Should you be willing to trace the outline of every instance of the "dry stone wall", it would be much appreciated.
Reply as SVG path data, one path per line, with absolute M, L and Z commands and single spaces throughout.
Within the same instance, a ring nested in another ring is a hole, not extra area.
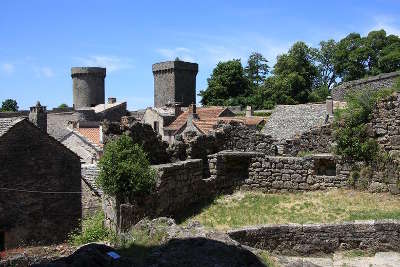
M 175 217 L 193 204 L 198 203 L 209 196 L 210 192 L 209 188 L 214 186 L 208 186 L 209 182 L 203 178 L 203 166 L 201 158 L 179 162 L 152 166 L 157 172 L 157 184 L 155 189 L 151 195 L 137 199 L 131 200 L 129 204 L 120 199 L 107 196 L 103 196 L 103 209 L 105 213 L 107 224 L 113 228 L 125 230 L 145 217 L 153 217 L 168 216 Z
M 358 91 L 363 90 L 372 90 L 376 91 L 381 89 L 388 88 L 392 87 L 400 76 L 400 72 L 394 72 L 390 73 L 386 73 L 375 76 L 348 82 L 346 82 L 332 89 L 331 94 L 334 101 L 344 101 L 346 95 L 350 92 Z
M 102 201 L 101 199 L 103 194 L 102 190 L 97 186 L 95 181 L 98 176 L 100 171 L 96 164 L 84 164 L 81 166 L 82 184 L 82 213 L 83 217 L 85 217 L 93 214 L 100 209 L 101 209 L 101 205 Z
M 308 191 L 311 190 L 322 190 L 332 188 L 344 188 L 348 186 L 347 180 L 347 176 L 336 176 L 336 170 L 337 166 L 335 157 L 330 154 L 322 154 L 305 157 L 293 157 L 271 156 L 265 155 L 261 153 L 249 152 L 223 151 L 209 156 L 208 160 L 211 177 L 215 179 L 216 187 L 216 192 L 228 192 L 238 188 L 246 190 L 260 190 L 266 192 Z
M 332 124 L 325 124 L 324 126 L 318 127 L 313 128 L 309 131 L 304 132 L 299 136 L 292 139 L 283 140 L 277 145 L 279 151 L 279 147 L 282 147 L 282 154 L 289 156 L 297 156 L 301 152 L 307 152 L 311 151 L 314 153 L 330 153 L 333 141 L 332 132 Z
M 340 249 L 366 249 L 374 252 L 379 251 L 400 251 L 400 221 L 396 220 L 385 220 L 381 221 L 365 221 L 330 224 L 316 224 L 302 225 L 298 224 L 278 225 L 268 225 L 229 231 L 228 236 L 244 245 L 288 255 L 303 255 L 307 256 L 315 254 L 331 253 Z

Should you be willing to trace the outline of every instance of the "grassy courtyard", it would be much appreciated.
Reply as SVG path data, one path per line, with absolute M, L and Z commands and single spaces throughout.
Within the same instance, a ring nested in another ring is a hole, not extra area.
M 261 224 L 304 223 L 320 223 L 377 219 L 400 219 L 400 197 L 385 193 L 373 194 L 365 192 L 350 190 L 332 190 L 330 191 L 325 191 L 298 193 L 274 194 L 266 194 L 254 192 L 237 192 L 232 195 L 228 195 L 222 196 L 216 199 L 208 206 L 202 209 L 201 212 L 185 220 L 184 224 L 195 219 L 207 227 L 223 230 Z

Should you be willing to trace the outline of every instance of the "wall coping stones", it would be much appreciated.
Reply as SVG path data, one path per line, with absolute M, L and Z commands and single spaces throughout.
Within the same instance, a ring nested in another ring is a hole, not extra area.
M 170 163 L 154 165 L 151 165 L 152 168 L 157 170 L 168 169 L 172 169 L 181 167 L 186 165 L 195 164 L 201 164 L 203 160 L 201 159 L 188 159 L 188 160 L 176 162 L 174 163 Z
M 214 154 L 208 155 L 208 158 L 212 158 L 216 156 L 231 156 L 248 157 L 254 157 L 261 156 L 265 155 L 265 154 L 261 152 L 251 151 L 238 151 L 228 150 L 224 150 Z
M 338 86 L 332 89 L 339 88 L 345 88 L 353 86 L 358 85 L 369 83 L 375 81 L 387 79 L 395 77 L 400 76 L 400 71 L 395 71 L 397 72 L 386 73 L 380 74 L 378 75 L 365 78 L 347 82 L 345 82 Z

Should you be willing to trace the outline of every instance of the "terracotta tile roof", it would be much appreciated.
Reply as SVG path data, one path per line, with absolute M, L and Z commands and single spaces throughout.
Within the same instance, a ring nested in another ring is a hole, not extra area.
M 98 127 L 94 127 L 96 128 L 77 128 L 80 134 L 87 138 L 88 140 L 97 145 L 101 147 L 104 145 L 100 142 L 100 128 Z
M 198 107 L 197 110 L 196 109 L 199 119 L 196 123 L 197 124 L 201 121 L 210 121 L 215 118 L 219 117 L 227 108 L 225 107 Z M 189 110 L 186 110 L 181 114 L 165 129 L 170 130 L 178 131 L 187 121 L 188 116 L 189 114 Z
M 255 126 L 261 123 L 265 119 L 262 117 L 221 117 L 221 116 L 227 108 L 225 107 L 197 107 L 197 112 L 199 119 L 193 121 L 193 123 L 201 133 L 206 134 L 215 128 L 219 121 L 223 121 L 227 123 L 231 121 L 238 121 L 243 123 L 249 126 Z M 188 116 L 190 111 L 185 111 L 172 123 L 165 129 L 168 130 L 178 131 L 184 126 L 187 121 Z

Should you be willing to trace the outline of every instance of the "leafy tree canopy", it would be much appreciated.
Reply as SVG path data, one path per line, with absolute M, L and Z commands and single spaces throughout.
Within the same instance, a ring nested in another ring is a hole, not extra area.
M 240 96 L 244 96 L 248 94 L 250 88 L 248 79 L 244 76 L 244 70 L 241 63 L 239 59 L 234 59 L 229 61 L 223 62 L 219 62 L 209 78 L 207 79 L 208 85 L 207 89 L 199 93 L 202 97 L 201 103 L 204 105 L 223 105 L 226 100 Z
M 247 66 L 245 68 L 245 73 L 251 84 L 255 86 L 259 86 L 265 81 L 266 75 L 267 75 L 269 71 L 268 60 L 264 58 L 262 54 L 255 52 L 253 52 L 249 57 L 247 62 Z
M 12 99 L 7 99 L 2 102 L 1 111 L 4 112 L 14 112 L 18 111 L 18 108 L 17 101 Z
M 208 81 L 208 88 L 200 93 L 202 105 L 251 105 L 256 108 L 271 108 L 276 104 L 291 104 L 324 101 L 329 94 L 331 89 L 338 83 L 363 78 L 369 75 L 373 75 L 400 70 L 400 37 L 393 35 L 387 35 L 384 30 L 370 32 L 367 36 L 363 37 L 357 33 L 351 33 L 337 42 L 332 39 L 320 42 L 317 48 L 308 47 L 305 43 L 300 41 L 293 44 L 287 53 L 279 55 L 272 71 L 270 72 L 267 60 L 260 53 L 252 52 L 247 61 L 247 66 L 243 69 L 239 59 L 218 63 Z M 269 73 L 273 74 L 267 77 Z
M 68 108 L 68 105 L 64 103 L 63 103 L 59 105 L 58 108 Z

